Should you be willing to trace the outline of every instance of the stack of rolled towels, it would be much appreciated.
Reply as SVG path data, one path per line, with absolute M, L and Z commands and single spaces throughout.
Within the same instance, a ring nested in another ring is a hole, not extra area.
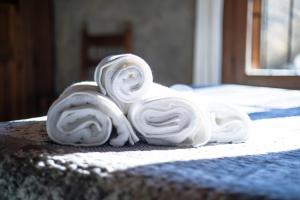
M 139 140 L 155 145 L 183 146 L 196 147 L 211 143 L 236 143 L 245 141 L 249 134 L 250 119 L 246 113 L 231 105 L 215 101 L 199 96 L 192 91 L 180 91 L 154 83 L 150 66 L 141 58 L 132 54 L 121 54 L 103 59 L 96 68 L 94 75 L 94 81 L 77 83 L 67 87 L 49 109 L 47 116 L 47 132 L 50 139 L 59 144 L 79 146 L 98 146 L 107 143 L 113 146 L 122 146 L 128 143 L 134 146 Z

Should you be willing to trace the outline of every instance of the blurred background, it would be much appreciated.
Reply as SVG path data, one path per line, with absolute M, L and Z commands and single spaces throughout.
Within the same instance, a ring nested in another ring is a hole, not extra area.
M 98 62 L 107 55 L 130 52 L 142 57 L 148 62 L 152 69 L 155 81 L 168 86 L 177 83 L 200 85 L 210 85 L 228 83 L 299 89 L 300 49 L 300 2 L 293 0 L 191 0 L 184 1 L 178 0 L 153 0 L 149 1 L 131 0 L 92 0 L 86 1 L 70 0 L 0 0 L 0 121 L 32 117 L 46 114 L 49 106 L 64 88 L 73 83 L 82 80 L 91 80 L 93 71 Z

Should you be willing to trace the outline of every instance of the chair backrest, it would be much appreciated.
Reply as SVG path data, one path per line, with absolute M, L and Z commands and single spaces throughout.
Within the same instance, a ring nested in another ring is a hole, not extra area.
M 125 23 L 124 30 L 118 33 L 102 34 L 89 34 L 86 27 L 84 23 L 81 29 L 81 59 L 80 80 L 86 80 L 91 69 L 93 69 L 96 67 L 100 60 L 109 55 L 113 54 L 124 53 L 128 53 L 132 51 L 132 27 L 130 23 Z M 90 54 L 94 53 L 94 57 Z

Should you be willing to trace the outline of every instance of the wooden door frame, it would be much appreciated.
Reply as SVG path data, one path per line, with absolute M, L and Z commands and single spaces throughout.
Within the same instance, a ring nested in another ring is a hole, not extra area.
M 1 112 L 0 121 L 32 117 L 38 116 L 46 114 L 49 107 L 53 100 L 54 94 L 54 46 L 53 11 L 53 0 L 45 0 L 41 1 L 37 0 L 0 0 L 1 5 L 7 7 L 10 12 L 4 15 L 4 18 L 7 14 L 7 19 L 8 27 L 3 29 L 4 34 L 8 33 L 8 41 L 10 49 L 5 48 L 1 51 L 0 62 L 1 79 L 0 90 L 0 108 Z M 8 56 L 4 55 L 6 52 Z
M 283 88 L 294 89 L 300 89 L 300 76 L 268 76 L 248 75 L 245 73 L 246 59 L 246 42 L 247 24 L 248 0 L 224 0 L 223 32 L 223 48 L 222 71 L 222 83 L 227 83 L 240 84 L 262 86 Z

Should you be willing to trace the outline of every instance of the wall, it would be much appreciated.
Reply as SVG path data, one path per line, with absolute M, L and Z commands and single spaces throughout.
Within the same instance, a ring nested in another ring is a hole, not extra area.
M 56 86 L 58 92 L 71 83 L 77 81 L 79 76 L 80 56 L 79 43 L 80 33 L 80 29 L 82 22 L 86 22 L 90 33 L 100 33 L 116 31 L 120 29 L 121 25 L 124 21 L 128 21 L 132 22 L 133 28 L 133 53 L 143 57 L 149 64 L 153 71 L 155 81 L 163 84 L 170 85 L 176 83 L 192 83 L 193 54 L 194 23 L 195 13 L 195 0 L 189 0 L 185 1 L 179 0 L 153 0 L 149 1 L 133 0 L 91 0 L 87 1 L 77 0 L 55 0 L 54 5 L 56 48 Z

